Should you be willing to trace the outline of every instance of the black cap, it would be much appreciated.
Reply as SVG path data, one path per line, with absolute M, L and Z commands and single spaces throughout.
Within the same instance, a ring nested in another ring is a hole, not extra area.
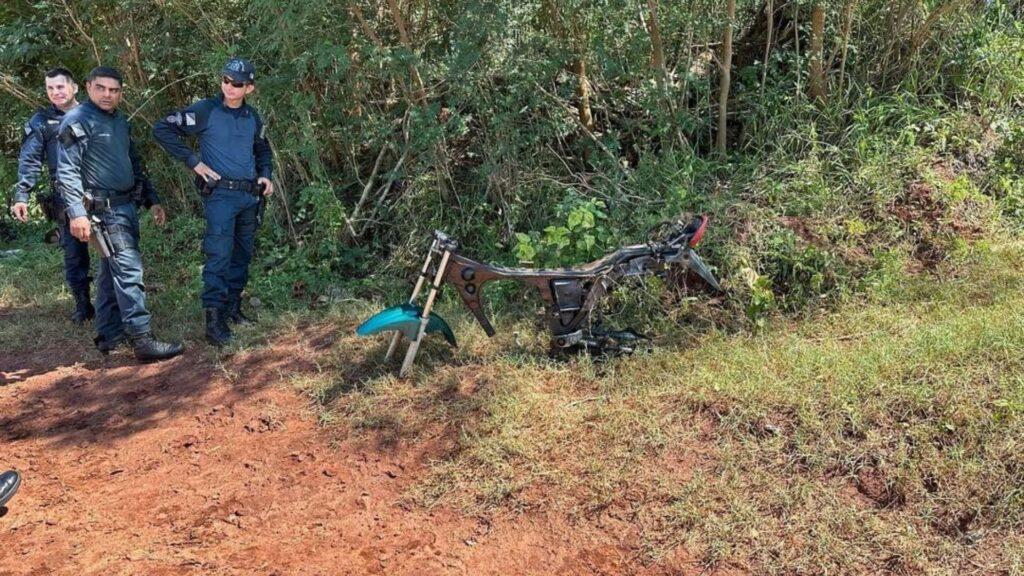
M 227 62 L 222 70 L 222 74 L 238 82 L 243 82 L 250 83 L 254 82 L 255 72 L 254 66 L 247 60 L 235 57 L 231 59 Z

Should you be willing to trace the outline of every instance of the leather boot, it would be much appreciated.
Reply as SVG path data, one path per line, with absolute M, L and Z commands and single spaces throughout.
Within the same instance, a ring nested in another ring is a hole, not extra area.
M 0 508 L 4 507 L 7 502 L 13 497 L 20 487 L 21 478 L 18 472 L 14 471 L 5 471 L 0 476 Z
M 123 333 L 111 339 L 107 339 L 101 336 L 94 337 L 93 341 L 100 353 L 105 356 L 122 344 L 127 340 Z
M 141 362 L 153 362 L 172 358 L 184 352 L 182 343 L 172 343 L 159 341 L 154 338 L 151 333 L 145 333 L 131 338 L 131 342 L 136 359 Z
M 230 342 L 232 335 L 226 324 L 226 316 L 223 310 L 218 308 L 204 308 L 205 316 L 206 329 L 205 333 L 207 341 L 212 345 L 217 346 L 222 346 Z
M 76 324 L 82 324 L 87 321 L 93 319 L 95 315 L 95 309 L 91 301 L 89 288 L 87 284 L 84 289 L 74 292 L 73 294 L 75 301 L 75 307 L 70 317 L 71 321 Z
M 241 310 L 241 298 L 236 299 L 230 299 L 227 308 L 227 319 L 237 325 L 248 325 L 253 323 L 253 320 L 244 315 Z

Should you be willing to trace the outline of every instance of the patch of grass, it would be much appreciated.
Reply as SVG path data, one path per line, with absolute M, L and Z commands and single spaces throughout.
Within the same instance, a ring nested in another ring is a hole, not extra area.
M 343 296 L 313 311 L 303 310 L 305 302 L 269 298 L 259 329 L 240 329 L 238 343 L 225 353 L 244 352 L 296 334 L 314 353 L 308 370 L 275 375 L 310 396 L 324 423 L 378 440 L 385 451 L 413 443 L 432 455 L 428 474 L 407 493 L 408 502 L 423 506 L 452 505 L 478 517 L 548 509 L 590 520 L 609 515 L 636 526 L 645 556 L 653 561 L 682 545 L 710 567 L 730 565 L 761 574 L 824 573 L 1020 574 L 1024 566 L 1024 458 L 1020 455 L 1024 432 L 1024 320 L 1024 246 L 994 241 L 964 245 L 955 258 L 928 275 L 907 276 L 898 252 L 864 282 L 865 296 L 849 297 L 832 311 L 808 310 L 801 319 L 770 317 L 757 333 L 683 324 L 688 313 L 650 314 L 658 305 L 647 293 L 625 293 L 616 300 L 615 323 L 645 322 L 658 336 L 655 350 L 624 358 L 551 360 L 545 355 L 547 338 L 528 311 L 538 306 L 513 292 L 492 316 L 500 334 L 489 340 L 450 294 L 439 300 L 439 312 L 450 320 L 461 342 L 452 350 L 437 337 L 425 341 L 411 379 L 396 379 L 397 361 L 383 362 L 386 340 L 355 338 L 353 328 L 379 305 Z M 23 251 L 0 259 L 0 334 L 7 354 L 31 354 L 38 341 L 67 345 L 69 350 L 89 353 L 88 329 L 71 328 L 64 319 L 71 302 L 60 280 L 60 251 L 37 243 L 34 227 L 7 248 Z M 198 295 L 200 255 L 189 252 L 194 229 L 178 239 L 155 235 L 144 251 L 157 329 L 173 337 L 195 338 L 201 334 Z M 274 270 L 254 272 L 271 283 Z
M 30 224 L 16 226 L 17 237 L 3 245 L 0 251 L 0 341 L 5 352 L 13 354 L 32 354 L 41 344 L 55 344 L 77 352 L 72 356 L 81 357 L 91 353 L 93 331 L 91 325 L 76 327 L 66 320 L 73 307 L 73 300 L 63 280 L 62 251 L 58 245 L 42 243 L 43 237 L 52 226 L 46 222 L 36 221 Z M 202 220 L 186 217 L 175 218 L 162 228 L 155 226 L 149 215 L 142 217 L 141 247 L 147 296 L 147 308 L 152 313 L 152 328 L 160 339 L 177 340 L 205 346 L 202 304 L 199 298 L 202 288 Z M 229 353 L 265 344 L 269 335 L 296 321 L 288 313 L 309 308 L 307 301 L 291 298 L 281 289 L 265 295 L 259 288 L 269 283 L 284 286 L 289 285 L 276 269 L 255 264 L 250 268 L 252 292 L 259 292 L 262 303 L 257 309 L 246 303 L 246 312 L 259 315 L 260 327 L 237 329 L 237 343 L 222 352 Z M 96 277 L 100 258 L 91 250 L 91 276 Z M 210 355 L 216 359 L 221 354 L 209 348 Z M 95 298 L 95 283 L 91 292 Z
M 1024 362 L 1019 355 L 1024 346 L 1024 248 L 1013 244 L 973 251 L 948 273 L 887 282 L 872 294 L 802 320 L 775 319 L 757 334 L 709 331 L 693 347 L 661 347 L 648 354 L 602 361 L 581 357 L 561 363 L 542 356 L 541 337 L 527 325 L 503 326 L 497 343 L 485 341 L 467 317 L 457 316 L 456 332 L 469 340 L 453 354 L 434 342 L 426 346 L 413 379 L 397 380 L 392 366 L 377 364 L 342 395 L 313 393 L 333 420 L 396 443 L 448 439 L 424 479 L 407 496 L 420 505 L 452 504 L 474 515 L 501 514 L 530 509 L 552 509 L 589 518 L 610 512 L 639 526 L 647 556 L 654 560 L 681 544 L 710 566 L 733 565 L 761 574 L 824 573 L 1020 573 L 1024 555 L 1020 532 L 1024 525 Z M 341 374 L 351 350 L 371 363 L 383 355 L 382 343 L 342 339 L 323 374 Z M 526 349 L 516 349 L 508 334 L 514 330 L 531 334 Z
M 7 353 L 26 354 L 36 350 L 41 343 L 58 343 L 84 337 L 87 331 L 73 326 L 66 320 L 73 307 L 73 300 L 63 281 L 62 270 L 62 253 L 58 245 L 41 243 L 48 227 L 38 224 L 25 229 L 17 241 L 4 245 L 0 259 L 0 342 Z

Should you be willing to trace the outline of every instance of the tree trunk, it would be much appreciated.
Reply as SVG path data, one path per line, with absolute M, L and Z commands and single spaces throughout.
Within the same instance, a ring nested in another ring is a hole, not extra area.
M 800 101 L 802 96 L 801 77 L 800 73 L 802 66 L 800 47 L 799 12 L 799 2 L 793 2 L 793 11 L 792 9 L 793 19 L 794 45 L 797 65 L 796 84 L 796 100 Z
M 590 86 L 587 78 L 585 62 L 581 56 L 574 61 L 574 72 L 577 74 L 578 80 L 577 94 L 580 100 L 579 109 L 579 120 L 582 126 L 588 131 L 593 132 L 593 120 L 590 102 Z
M 774 30 L 774 4 L 773 0 L 768 0 L 765 8 L 766 12 L 767 27 L 765 47 L 765 52 L 763 66 L 761 84 L 761 96 L 763 100 L 769 65 L 769 60 L 771 52 L 772 42 L 772 38 Z
M 848 55 L 849 41 L 852 31 L 853 14 L 857 4 L 857 0 L 847 0 L 844 6 L 843 19 L 843 31 L 842 46 L 840 64 L 840 74 L 838 86 L 839 93 L 842 93 L 844 87 L 846 63 Z
M 688 142 L 677 119 L 675 105 L 670 92 L 670 79 L 665 59 L 663 42 L 661 34 L 658 13 L 658 0 L 648 0 L 648 9 L 647 28 L 650 36 L 652 48 L 651 62 L 656 76 L 660 94 L 665 103 L 666 111 L 671 119 L 676 139 L 681 147 L 685 149 L 689 148 Z
M 648 14 L 647 27 L 650 35 L 652 46 L 652 65 L 658 76 L 658 83 L 664 83 L 667 79 L 667 72 L 662 39 L 660 29 L 657 10 L 658 6 L 658 0 L 648 0 Z
M 407 32 L 405 20 L 398 6 L 397 0 L 387 0 L 388 6 L 399 33 L 400 40 L 404 47 L 412 54 L 414 54 L 413 46 Z M 417 102 L 422 105 L 426 103 L 426 97 L 423 83 L 417 67 L 410 60 L 409 67 L 410 75 L 413 86 L 414 96 Z
M 823 55 L 825 19 L 825 6 L 819 2 L 812 6 L 810 45 L 811 55 L 809 63 L 809 79 L 808 90 L 811 97 L 821 102 L 826 101 L 826 91 L 823 66 Z
M 727 20 L 723 36 L 723 42 L 720 63 L 720 75 L 718 105 L 718 129 L 716 137 L 716 149 L 719 155 L 724 157 L 726 153 L 727 139 L 727 118 L 728 104 L 731 81 L 731 73 L 733 44 L 733 24 L 735 17 L 736 0 L 727 0 Z

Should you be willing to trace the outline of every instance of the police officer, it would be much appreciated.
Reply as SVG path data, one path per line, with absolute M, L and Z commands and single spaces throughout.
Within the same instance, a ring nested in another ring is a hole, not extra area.
M 255 68 L 246 59 L 232 58 L 221 71 L 221 95 L 200 101 L 185 109 L 173 112 L 154 126 L 153 134 L 162 147 L 196 173 L 197 183 L 203 194 L 205 218 L 207 223 L 203 246 L 205 257 L 202 300 L 205 315 L 207 340 L 216 347 L 227 343 L 232 336 L 228 320 L 240 325 L 249 321 L 241 312 L 241 294 L 246 284 L 264 197 L 273 193 L 271 151 L 260 115 L 244 100 L 254 89 Z M 199 153 L 195 152 L 181 140 L 186 135 L 198 137 Z
M 36 184 L 45 163 L 51 184 L 49 196 L 39 192 L 39 202 L 46 216 L 57 223 L 59 241 L 64 253 L 64 272 L 67 285 L 75 300 L 75 307 L 71 315 L 71 321 L 80 324 L 92 319 L 95 312 L 90 296 L 89 260 L 88 245 L 75 238 L 70 232 L 62 201 L 53 184 L 56 177 L 57 153 L 57 129 L 65 113 L 77 105 L 76 95 L 78 88 L 70 71 L 63 68 L 54 68 L 45 74 L 45 87 L 50 106 L 38 110 L 25 125 L 25 134 L 19 158 L 18 171 L 19 178 L 15 189 L 12 213 L 21 222 L 28 222 L 28 203 L 31 190 Z
M 166 215 L 154 190 L 145 184 L 141 163 L 131 138 L 128 120 L 117 109 L 121 96 L 122 82 L 120 73 L 113 67 L 97 67 L 91 71 L 85 83 L 89 100 L 67 113 L 59 126 L 57 179 L 69 219 L 70 233 L 85 243 L 93 232 L 90 216 L 106 231 L 112 254 L 102 259 L 97 280 L 97 336 L 94 341 L 101 353 L 107 353 L 127 338 L 133 347 L 136 358 L 141 361 L 154 361 L 173 357 L 183 352 L 182 344 L 159 342 L 151 334 L 149 313 L 146 309 L 141 256 L 139 249 L 139 227 L 137 203 L 147 205 L 159 226 L 164 224 Z

